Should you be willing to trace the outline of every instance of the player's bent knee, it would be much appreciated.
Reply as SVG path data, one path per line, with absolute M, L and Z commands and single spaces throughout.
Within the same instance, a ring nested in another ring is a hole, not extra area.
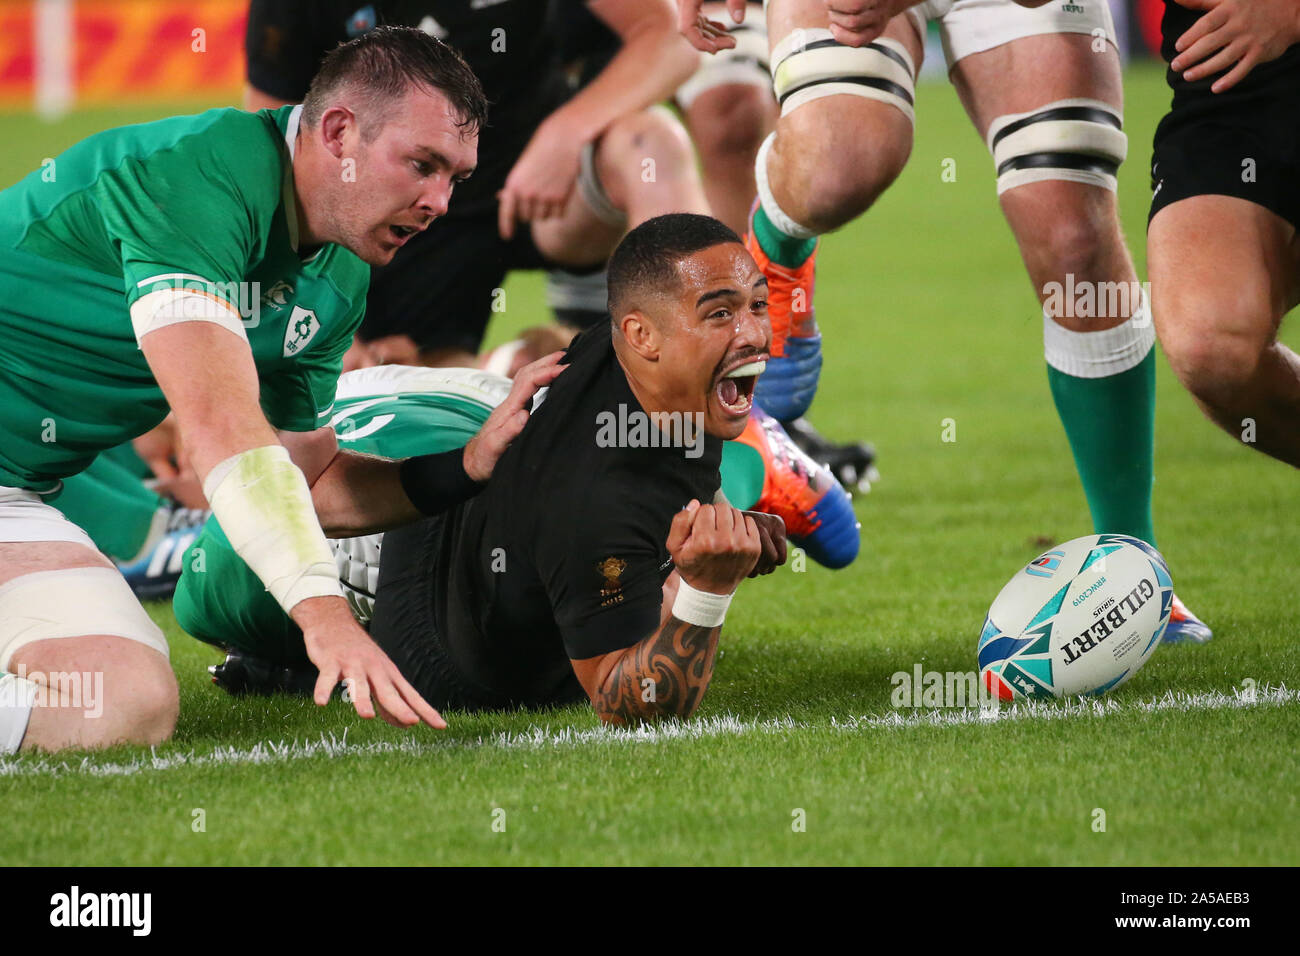
M 57 709 L 56 726 L 34 742 L 49 749 L 70 745 L 96 747 L 125 742 L 151 745 L 167 738 L 174 728 L 178 707 L 178 688 L 169 663 L 167 641 L 115 569 L 85 567 L 33 572 L 0 584 L 0 671 L 15 673 L 45 688 L 48 706 Z
M 1233 395 L 1241 393 L 1256 377 L 1267 344 L 1245 335 L 1215 332 L 1210 334 L 1168 334 L 1162 340 L 1162 346 L 1175 373 L 1186 388 L 1208 405 L 1227 408 Z
M 1186 388 L 1208 405 L 1228 407 L 1234 392 L 1239 392 L 1255 378 L 1266 351 L 1273 342 L 1273 310 L 1264 294 L 1252 294 L 1234 282 L 1227 282 L 1219 289 L 1204 285 L 1197 287 L 1155 285 L 1153 289 L 1153 315 L 1159 340 L 1174 372 Z
M 175 675 L 166 657 L 138 644 L 137 653 L 130 655 L 131 663 L 129 669 L 118 667 L 105 676 L 107 709 L 110 713 L 100 745 L 110 745 L 121 742 L 143 745 L 154 745 L 169 739 L 174 730 L 179 710 L 179 692 Z
M 694 143 L 703 157 L 741 157 L 746 162 L 750 161 L 769 131 L 772 111 L 772 94 L 765 88 L 732 84 L 715 88 L 700 96 L 692 106 L 689 115 Z
M 802 211 L 799 221 L 820 234 L 843 225 L 867 210 L 900 175 L 911 153 L 912 139 L 911 125 L 899 112 L 872 101 L 841 101 L 816 100 L 798 112 L 780 119 L 777 136 L 764 144 L 756 166 L 760 195 L 771 188 L 767 153 L 770 149 L 779 152 L 784 169 L 801 169 L 801 175 L 786 175 L 787 190 L 796 182 Z
M 597 162 L 602 181 L 612 198 L 632 182 L 644 182 L 648 167 L 647 161 L 653 162 L 655 182 L 679 177 L 691 169 L 694 161 L 693 148 L 688 134 L 682 124 L 668 110 L 657 107 L 626 115 L 615 121 L 602 135 L 597 150 Z
M 915 66 L 905 46 L 885 36 L 866 46 L 854 49 L 837 43 L 827 29 L 798 30 L 781 40 L 773 51 L 773 88 L 781 108 L 777 147 L 784 161 L 805 171 L 804 225 L 819 232 L 838 227 L 866 209 L 899 175 L 910 153 L 914 120 Z M 761 154 L 757 169 L 761 196 L 767 185 L 766 157 Z
M 1060 210 L 1062 214 L 1049 217 L 1038 216 L 1026 217 L 1032 224 L 1029 228 L 1031 235 L 1016 234 L 1019 241 L 1033 250 L 1036 258 L 1053 274 L 1059 276 L 1073 275 L 1078 279 L 1105 279 L 1107 266 L 1114 260 L 1115 246 L 1122 244 L 1116 223 L 1098 210 L 1085 208 L 1076 203 L 1049 201 L 1054 208 Z M 1009 207 L 1014 201 L 1012 193 L 1003 198 Z

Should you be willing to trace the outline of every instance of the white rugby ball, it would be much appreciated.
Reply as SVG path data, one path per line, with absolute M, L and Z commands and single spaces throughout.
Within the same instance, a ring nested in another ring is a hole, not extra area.
M 1148 659 L 1160 642 L 1171 613 L 1173 587 L 1166 563 L 1154 546 L 1134 537 L 1104 533 L 1077 538 L 1049 550 L 1020 569 L 994 600 L 984 624 L 977 650 L 981 684 L 995 697 L 1006 700 L 1101 694 L 1127 681 Z

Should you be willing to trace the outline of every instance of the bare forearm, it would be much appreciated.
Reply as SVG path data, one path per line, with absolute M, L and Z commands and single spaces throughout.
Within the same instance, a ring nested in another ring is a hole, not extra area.
M 557 110 L 548 121 L 559 124 L 579 140 L 590 143 L 618 118 L 638 111 L 669 98 L 697 67 L 699 55 L 674 31 L 644 30 L 627 41 L 605 69 L 564 106 Z
M 593 707 L 604 722 L 620 724 L 642 721 L 653 721 L 666 717 L 687 718 L 697 710 L 712 676 L 720 627 L 709 628 L 685 622 L 669 615 L 657 631 L 625 652 L 615 663 L 592 698 Z
M 491 464 L 482 467 L 487 472 L 480 478 L 472 477 L 474 439 L 469 446 L 395 461 L 344 450 L 337 451 L 311 488 L 319 522 L 329 537 L 345 537 L 383 531 L 450 510 L 478 493 L 491 472 Z
M 407 496 L 401 485 L 399 473 L 399 462 L 369 456 L 341 449 L 312 486 L 312 498 L 322 527 L 328 537 L 348 537 L 382 531 L 418 520 L 422 515 Z

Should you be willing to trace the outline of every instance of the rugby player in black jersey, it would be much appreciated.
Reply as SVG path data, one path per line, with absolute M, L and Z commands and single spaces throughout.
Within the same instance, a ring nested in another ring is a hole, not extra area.
M 725 609 L 742 578 L 784 561 L 784 530 L 778 519 L 742 512 L 716 499 L 722 441 L 739 435 L 748 421 L 754 383 L 768 356 L 770 329 L 766 314 L 766 282 L 737 235 L 716 220 L 688 213 L 650 219 L 625 237 L 609 262 L 610 321 L 579 335 L 567 354 L 565 368 L 478 496 L 446 513 L 385 535 L 371 635 L 433 706 L 455 709 L 534 707 L 589 699 L 602 720 L 615 723 L 693 714 L 709 684 Z
M 1172 107 L 1156 131 L 1152 167 L 1153 194 L 1148 232 L 1148 257 L 1156 329 L 1172 367 L 1209 417 L 1230 434 L 1289 464 L 1300 467 L 1300 356 L 1276 339 L 1283 316 L 1300 301 L 1300 4 L 1295 0 L 1169 0 L 1162 23 L 1162 54 L 1169 63 L 1168 82 L 1174 93 Z

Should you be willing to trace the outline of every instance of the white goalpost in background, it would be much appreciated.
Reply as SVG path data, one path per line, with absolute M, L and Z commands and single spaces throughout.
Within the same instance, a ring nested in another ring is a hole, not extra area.
M 75 0 L 37 0 L 33 22 L 35 61 L 34 106 L 37 115 L 50 122 L 65 115 L 73 105 L 75 97 L 74 56 L 74 23 L 73 12 Z

